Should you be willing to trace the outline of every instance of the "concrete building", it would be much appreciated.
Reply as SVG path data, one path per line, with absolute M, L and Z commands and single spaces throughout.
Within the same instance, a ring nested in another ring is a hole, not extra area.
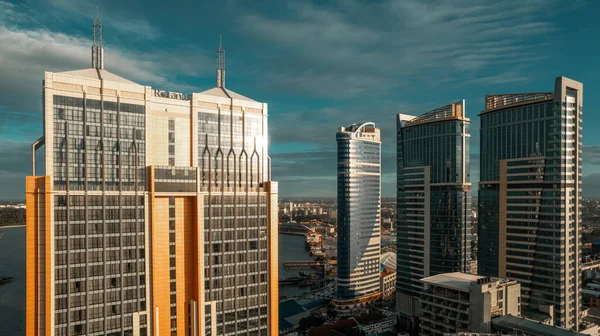
M 338 161 L 337 182 L 338 188 L 338 215 L 337 222 L 338 230 L 337 251 L 338 265 L 337 290 L 334 304 L 338 307 L 343 306 L 349 307 L 366 302 L 379 292 L 380 256 L 380 241 L 381 229 L 380 216 L 381 194 L 381 180 L 380 157 L 381 149 L 380 132 L 373 122 L 359 123 L 346 128 L 341 127 L 337 133 Z
M 395 295 L 396 291 L 396 268 L 397 270 L 396 254 L 393 252 L 388 252 L 381 254 L 380 260 L 382 271 L 380 277 L 380 290 L 382 294 L 382 298 L 386 299 L 390 299 Z
M 548 306 L 554 306 L 555 325 L 569 328 L 578 328 L 580 321 L 580 299 L 581 273 L 579 269 L 580 250 L 581 154 L 582 147 L 581 140 L 583 84 L 564 77 L 557 77 L 552 92 L 491 95 L 485 97 L 485 109 L 480 113 L 481 121 L 481 148 L 478 221 L 479 242 L 478 259 L 479 274 L 511 278 L 521 282 L 523 304 L 535 309 Z
M 44 145 L 46 176 L 36 176 L 33 162 L 33 176 L 27 176 L 27 295 L 26 334 L 34 335 L 278 335 L 277 183 L 270 180 L 270 161 L 268 155 L 268 104 L 258 102 L 225 88 L 225 52 L 220 46 L 217 55 L 217 84 L 215 88 L 187 95 L 159 90 L 132 82 L 104 69 L 101 23 L 95 18 L 92 68 L 55 73 L 46 72 L 43 83 L 44 134 L 32 147 L 34 161 L 36 150 Z
M 385 270 L 380 273 L 380 291 L 382 294 L 382 298 L 387 299 L 392 298 L 395 294 L 396 290 L 395 286 L 396 278 L 396 271 Z
M 492 333 L 492 319 L 497 316 L 501 316 L 509 314 L 520 316 L 520 286 L 517 282 L 506 279 L 494 278 L 455 272 L 432 276 L 422 279 L 423 289 L 420 300 L 420 335 L 444 335 L 444 333 L 471 332 Z
M 395 326 L 397 321 L 395 316 L 388 316 L 380 320 L 369 322 L 359 323 L 357 327 L 365 336 L 377 336 L 382 335 L 385 333 L 389 333 L 391 334 Z
M 510 315 L 493 318 L 492 325 L 495 331 L 504 335 L 508 333 L 521 336 L 521 335 L 530 336 L 546 336 L 550 335 L 555 336 L 598 336 L 598 325 L 589 324 L 585 325 L 587 327 L 585 331 L 581 331 L 579 332 L 568 329 L 542 323 L 526 318 Z
M 436 109 L 416 117 L 398 114 L 397 128 L 397 261 L 397 284 L 396 303 L 402 322 L 410 323 L 418 315 L 420 293 L 422 285 L 419 279 L 433 275 L 451 272 L 470 273 L 471 257 L 471 215 L 470 150 L 470 120 L 466 117 L 465 100 Z

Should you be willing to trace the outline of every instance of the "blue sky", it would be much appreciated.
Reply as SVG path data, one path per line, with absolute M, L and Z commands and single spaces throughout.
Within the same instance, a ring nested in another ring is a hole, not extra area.
M 214 86 L 215 52 L 221 32 L 227 54 L 227 87 L 269 105 L 271 154 L 273 179 L 279 181 L 281 196 L 335 196 L 335 133 L 338 127 L 366 120 L 374 121 L 381 127 L 383 139 L 383 194 L 387 197 L 395 196 L 395 113 L 419 114 L 461 99 L 467 99 L 467 115 L 472 119 L 472 180 L 475 190 L 478 179 L 479 134 L 477 113 L 483 108 L 484 94 L 499 93 L 553 91 L 554 77 L 563 75 L 584 82 L 584 196 L 600 196 L 600 112 L 600 100 L 595 98 L 600 89 L 598 54 L 600 50 L 598 17 L 600 2 L 544 0 L 372 1 L 345 0 L 333 1 L 137 1 L 99 0 L 100 17 L 104 27 L 105 63 L 107 70 L 145 85 L 180 92 L 202 91 Z M 24 176 L 30 174 L 29 147 L 42 133 L 41 106 L 41 82 L 44 71 L 63 71 L 90 67 L 91 27 L 95 13 L 96 1 L 74 0 L 40 0 L 0 1 L 0 199 L 24 199 Z

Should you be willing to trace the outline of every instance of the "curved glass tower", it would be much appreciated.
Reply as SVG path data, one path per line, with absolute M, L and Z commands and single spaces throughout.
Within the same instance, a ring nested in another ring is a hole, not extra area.
M 380 131 L 372 121 L 360 124 L 354 124 L 346 128 L 341 127 L 337 133 L 338 161 L 338 274 L 336 302 L 356 303 L 363 302 L 379 292 L 380 254 L 380 205 L 381 201 L 380 168 L 380 154 L 381 150 Z
M 569 328 L 577 328 L 579 324 L 580 289 L 579 268 L 579 207 L 581 195 L 581 148 L 582 84 L 564 77 L 557 77 L 553 92 L 487 95 L 485 109 L 481 113 L 481 180 L 479 184 L 479 233 L 478 270 L 481 275 L 507 277 L 521 282 L 522 300 L 525 305 L 553 313 L 555 324 Z
M 419 295 L 422 285 L 419 280 L 425 277 L 451 272 L 470 273 L 471 251 L 471 191 L 469 158 L 470 120 L 465 117 L 465 100 L 444 106 L 416 117 L 399 114 L 397 134 L 397 276 L 397 311 L 407 317 L 418 315 L 419 305 Z

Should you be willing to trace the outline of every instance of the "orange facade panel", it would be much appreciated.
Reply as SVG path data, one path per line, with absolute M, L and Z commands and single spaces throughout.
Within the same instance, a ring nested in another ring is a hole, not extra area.
M 279 334 L 279 329 L 278 325 L 279 319 L 279 306 L 278 281 L 279 277 L 278 272 L 278 268 L 279 264 L 278 259 L 278 183 L 270 181 L 265 183 L 268 197 L 268 252 L 268 283 L 268 328 L 270 336 L 275 336 Z
M 180 333 L 187 330 L 191 323 L 189 319 L 188 308 L 190 301 L 198 301 L 198 297 L 197 270 L 198 266 L 197 259 L 197 240 L 196 201 L 195 197 L 177 197 L 175 200 L 175 220 L 176 284 L 177 292 L 176 296 L 177 308 L 177 329 Z
M 52 291 L 51 264 L 51 184 L 50 176 L 26 176 L 26 183 L 26 336 L 40 335 L 45 330 L 51 330 L 52 302 L 50 295 Z
M 169 237 L 169 199 L 165 197 L 151 197 L 151 215 L 152 221 L 151 226 L 152 238 L 152 292 L 153 314 L 153 329 L 155 334 L 170 335 L 170 292 Z
M 171 325 L 171 272 L 169 218 L 169 197 L 157 197 L 151 196 L 152 236 L 152 290 L 154 317 L 154 328 L 158 330 L 158 333 L 170 335 L 172 327 L 176 327 L 178 334 L 187 334 L 190 327 L 197 321 L 202 321 L 201 316 L 192 317 L 196 321 L 190 321 L 189 309 L 191 301 L 200 302 L 199 293 L 201 293 L 198 277 L 203 270 L 198 262 L 199 254 L 197 214 L 196 197 L 175 197 L 175 268 L 174 272 L 175 278 L 175 305 L 176 320 L 175 324 Z

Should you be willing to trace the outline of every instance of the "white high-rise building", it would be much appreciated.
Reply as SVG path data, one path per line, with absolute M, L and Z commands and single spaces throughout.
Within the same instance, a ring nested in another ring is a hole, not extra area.
M 380 295 L 379 289 L 381 225 L 380 221 L 381 193 L 381 149 L 380 132 L 373 122 L 355 124 L 345 128 L 341 127 L 337 133 L 338 159 L 337 177 L 338 181 L 338 215 L 337 219 L 338 233 L 338 267 L 337 290 L 334 305 L 350 309 Z

